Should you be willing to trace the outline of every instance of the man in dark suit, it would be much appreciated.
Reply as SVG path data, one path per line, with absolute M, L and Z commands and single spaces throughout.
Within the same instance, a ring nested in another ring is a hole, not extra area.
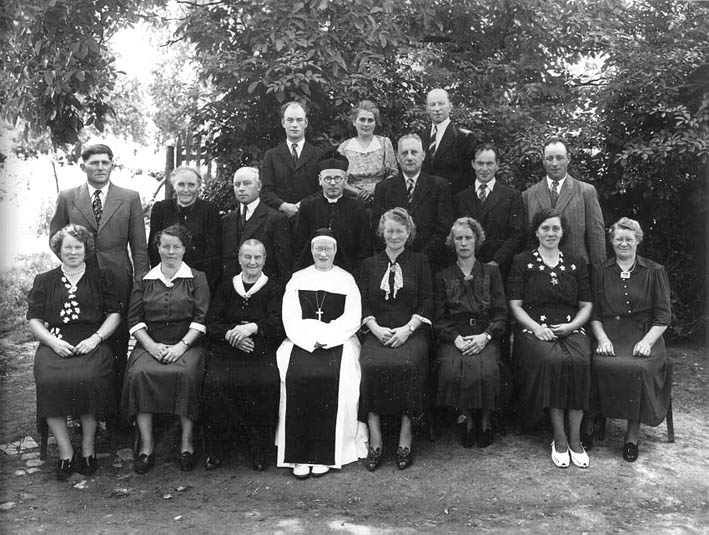
M 566 217 L 568 228 L 568 235 L 563 249 L 593 265 L 599 264 L 606 259 L 605 229 L 603 216 L 595 187 L 574 178 L 566 172 L 570 159 L 564 142 L 557 138 L 551 138 L 543 147 L 544 165 L 548 175 L 538 183 L 525 190 L 522 195 L 530 225 L 535 213 L 542 208 L 554 208 Z
M 286 214 L 290 219 L 298 213 L 301 200 L 317 192 L 318 188 L 318 174 L 317 163 L 324 153 L 318 148 L 305 141 L 305 131 L 308 124 L 304 104 L 293 101 L 285 104 L 281 109 L 281 122 L 287 137 L 286 142 L 266 152 L 262 163 L 260 173 L 263 186 L 262 200 L 269 206 Z
M 264 268 L 264 273 L 284 284 L 289 280 L 292 270 L 291 235 L 287 216 L 269 207 L 260 199 L 261 183 L 258 169 L 251 167 L 242 167 L 236 171 L 233 180 L 234 193 L 237 201 L 237 208 L 222 218 L 222 260 L 224 277 L 228 278 L 239 273 L 241 269 L 238 260 L 238 250 L 247 239 L 256 239 L 263 243 L 266 249 L 266 262 Z
M 352 197 L 344 196 L 344 191 L 349 163 L 347 158 L 335 152 L 319 162 L 319 182 L 322 188 L 322 193 L 303 200 L 294 232 L 294 248 L 296 259 L 295 269 L 301 269 L 312 264 L 311 240 L 315 231 L 325 227 L 332 231 L 337 241 L 337 250 L 334 263 L 354 275 L 358 273 L 359 267 L 362 260 L 372 255 L 371 234 L 368 216 L 362 202 Z
M 470 164 L 473 158 L 474 147 L 476 143 L 470 131 L 459 128 L 451 122 L 450 117 L 452 106 L 447 92 L 442 89 L 434 89 L 428 93 L 426 107 L 428 113 L 431 120 L 431 126 L 421 133 L 422 144 L 426 154 L 422 169 L 424 173 L 443 177 L 448 180 L 452 196 L 456 194 L 468 186 L 472 179 Z
M 95 253 L 86 261 L 111 272 L 119 296 L 123 304 L 123 311 L 121 324 L 110 340 L 117 365 L 117 395 L 119 395 L 126 363 L 129 336 L 126 321 L 126 317 L 133 280 L 138 280 L 149 271 L 146 234 L 142 204 L 138 192 L 111 184 L 110 177 L 113 167 L 113 153 L 107 145 L 97 144 L 86 147 L 82 153 L 81 169 L 86 173 L 87 182 L 78 187 L 61 191 L 58 197 L 55 212 L 50 223 L 50 236 L 68 224 L 79 224 L 93 232 L 95 239 Z
M 422 165 L 424 158 L 424 151 L 421 139 L 417 134 L 408 134 L 401 137 L 398 142 L 398 160 L 403 172 L 396 177 L 379 182 L 375 187 L 374 206 L 375 226 L 383 213 L 394 207 L 402 207 L 408 210 L 416 225 L 416 235 L 410 250 L 424 252 L 428 257 L 433 273 L 446 267 L 446 257 L 445 240 L 450 230 L 454 214 L 448 183 L 445 179 L 422 172 Z
M 499 266 L 502 276 L 506 279 L 513 257 L 523 249 L 525 241 L 525 223 L 524 210 L 521 193 L 496 181 L 496 172 L 498 168 L 497 149 L 491 144 L 483 144 L 476 149 L 472 165 L 476 175 L 475 182 L 455 197 L 456 217 L 472 217 L 481 224 L 485 232 L 485 240 L 476 254 L 477 259 L 483 262 Z

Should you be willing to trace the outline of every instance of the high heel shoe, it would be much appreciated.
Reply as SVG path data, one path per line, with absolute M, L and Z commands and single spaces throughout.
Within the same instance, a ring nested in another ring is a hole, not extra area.
M 369 446 L 368 452 L 365 463 L 367 470 L 371 472 L 375 471 L 379 466 L 381 462 L 381 455 L 382 451 L 381 447 L 373 448 Z
M 582 443 L 582 449 L 581 453 L 576 453 L 569 445 L 568 450 L 570 457 L 571 462 L 578 468 L 588 468 L 590 463 L 589 457 Z
M 77 470 L 80 474 L 87 476 L 93 475 L 97 471 L 98 467 L 97 455 L 93 454 L 85 457 L 82 456 L 78 462 L 79 466 Z
M 73 457 L 69 459 L 59 459 L 57 464 L 56 473 L 57 480 L 62 481 L 66 480 L 71 476 L 74 471 L 74 466 L 75 456 L 71 456 Z
M 153 453 L 150 454 L 142 453 L 133 461 L 133 468 L 135 473 L 140 474 L 145 474 L 154 466 L 155 462 L 155 454 Z
M 412 449 L 411 447 L 399 447 L 397 451 L 397 466 L 399 470 L 403 470 L 407 468 L 412 465 L 414 459 Z

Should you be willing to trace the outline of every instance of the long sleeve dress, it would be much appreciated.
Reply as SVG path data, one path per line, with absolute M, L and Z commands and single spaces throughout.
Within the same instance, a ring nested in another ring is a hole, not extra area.
M 634 345 L 654 326 L 666 326 L 671 322 L 670 288 L 666 271 L 663 266 L 638 255 L 636 266 L 625 279 L 621 277 L 621 271 L 614 259 L 609 259 L 594 270 L 593 282 L 594 294 L 594 310 L 592 319 L 600 321 L 614 348 L 615 356 L 593 355 L 592 374 L 594 381 L 594 408 L 606 417 L 639 421 L 645 425 L 657 426 L 664 420 L 671 397 L 672 371 L 666 355 L 664 339 L 660 337 L 653 346 L 649 357 L 632 357 Z
M 524 426 L 533 426 L 542 416 L 545 408 L 588 410 L 590 390 L 590 365 L 591 349 L 590 340 L 582 327 L 567 336 L 551 341 L 541 341 L 529 330 L 518 327 L 515 337 L 514 352 L 515 377 L 519 390 L 518 416 Z M 584 261 L 561 252 L 558 264 L 552 267 L 545 263 L 537 250 L 516 255 L 508 280 L 507 300 L 521 300 L 523 308 L 532 319 L 543 325 L 549 325 L 569 322 L 576 316 L 579 301 L 592 302 L 592 296 L 587 267 Z
M 360 345 L 356 335 L 361 319 L 361 297 L 353 276 L 336 266 L 327 271 L 320 271 L 312 266 L 294 273 L 286 287 L 283 300 L 282 315 L 287 337 L 276 351 L 281 386 L 277 438 L 278 453 L 277 462 L 278 467 L 292 467 L 296 464 L 321 465 L 337 468 L 354 461 L 366 454 L 365 437 L 357 418 L 360 377 L 359 355 Z
M 207 317 L 207 337 L 210 349 L 203 387 L 203 412 L 209 445 L 227 435 L 234 424 L 246 427 L 247 434 L 253 427 L 264 433 L 271 432 L 271 446 L 273 442 L 273 432 L 277 419 L 280 385 L 276 359 L 276 349 L 285 336 L 281 318 L 283 287 L 263 274 L 254 284 L 245 283 L 240 274 L 221 284 L 211 303 Z M 253 352 L 248 353 L 234 347 L 225 340 L 226 333 L 238 324 L 256 323 L 258 332 L 251 336 L 255 346 Z
M 381 327 L 397 328 L 409 322 L 415 313 L 423 323 L 402 346 L 393 348 L 382 345 L 370 331 L 366 333 L 363 340 L 360 361 L 362 369 L 362 382 L 360 392 L 360 419 L 365 420 L 369 412 L 386 415 L 409 416 L 416 424 L 423 420 L 428 379 L 430 336 L 430 326 L 433 315 L 433 296 L 431 274 L 426 255 L 405 250 L 392 263 L 385 251 L 367 259 L 362 264 L 359 282 L 362 298 L 363 320 L 373 316 Z
M 498 267 L 475 262 L 470 278 L 466 279 L 463 273 L 457 265 L 453 265 L 436 275 L 434 283 L 435 307 L 434 330 L 439 344 L 433 366 L 436 386 L 435 406 L 449 406 L 462 410 L 499 408 L 501 401 L 501 365 L 500 338 L 504 335 L 507 317 L 507 308 L 500 271 Z M 488 333 L 492 338 L 480 353 L 464 356 L 454 344 L 456 337 Z
M 128 315 L 128 326 L 131 334 L 142 328 L 146 328 L 149 335 L 156 342 L 172 345 L 180 342 L 191 327 L 205 333 L 205 323 L 210 296 L 207 280 L 204 273 L 192 269 L 184 262 L 169 282 L 162 275 L 159 264 L 134 285 Z M 197 340 L 177 361 L 167 364 L 160 363 L 138 342 L 129 359 L 123 386 L 122 402 L 124 414 L 131 419 L 136 413 L 170 413 L 196 420 L 199 415 L 199 405 L 205 350 L 201 340 Z
M 90 352 L 65 358 L 59 356 L 48 346 L 40 344 L 35 354 L 34 369 L 38 420 L 48 417 L 91 414 L 99 418 L 112 414 L 115 408 L 114 383 L 114 359 L 109 343 L 101 342 Z M 95 333 L 110 313 L 122 313 L 122 307 L 110 272 L 87 266 L 85 273 L 74 287 L 63 274 L 60 267 L 36 276 L 28 298 L 27 319 L 39 319 L 46 323 L 50 333 L 74 345 Z

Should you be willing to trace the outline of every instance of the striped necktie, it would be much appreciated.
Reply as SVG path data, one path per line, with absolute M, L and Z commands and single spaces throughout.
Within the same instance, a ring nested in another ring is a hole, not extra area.
M 415 186 L 415 182 L 413 178 L 408 178 L 406 182 L 407 184 L 407 191 L 409 203 L 411 203 Z
M 429 157 L 433 157 L 437 147 L 437 127 L 438 126 L 434 125 L 432 130 L 429 147 Z

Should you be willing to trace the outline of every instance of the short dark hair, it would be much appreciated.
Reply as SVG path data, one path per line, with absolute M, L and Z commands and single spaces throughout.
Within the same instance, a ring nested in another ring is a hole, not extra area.
M 56 256 L 61 259 L 60 253 L 64 238 L 67 236 L 71 236 L 84 244 L 85 250 L 85 257 L 94 252 L 94 236 L 86 227 L 76 224 L 68 224 L 54 233 L 50 239 L 50 247 Z
M 536 232 L 541 224 L 546 220 L 557 216 L 560 220 L 562 229 L 562 236 L 559 244 L 560 248 L 566 241 L 568 234 L 568 225 L 567 220 L 563 214 L 555 209 L 551 208 L 542 208 L 533 215 L 530 232 L 535 240 L 536 238 Z
M 154 245 L 158 249 L 162 235 L 166 235 L 176 237 L 180 240 L 185 249 L 190 249 L 192 238 L 191 232 L 183 225 L 178 223 L 169 226 L 157 232 L 154 238 Z
M 498 151 L 495 145 L 491 143 L 484 143 L 479 145 L 475 148 L 473 161 L 483 152 L 488 150 L 493 152 L 495 156 L 495 161 L 497 162 L 499 160 Z
M 292 100 L 287 102 L 281 106 L 280 111 L 280 116 L 282 119 L 285 113 L 286 109 L 292 105 L 296 105 L 301 107 L 303 110 L 307 118 L 308 110 L 306 106 L 303 102 L 301 102 L 296 100 Z
M 451 227 L 451 228 L 445 242 L 446 246 L 453 250 L 455 249 L 454 242 L 454 229 L 457 227 L 467 227 L 471 229 L 475 238 L 475 252 L 477 252 L 485 241 L 485 233 L 480 223 L 472 217 L 462 217 L 455 220 Z
M 102 144 L 93 144 L 84 148 L 81 154 L 82 161 L 87 161 L 91 156 L 101 154 L 107 154 L 112 161 L 113 159 L 113 153 L 111 149 L 108 145 Z
M 542 155 L 547 147 L 553 144 L 562 144 L 566 150 L 568 157 L 570 154 L 570 150 L 568 145 L 566 141 L 562 138 L 558 136 L 552 136 L 547 139 L 544 143 L 542 147 Z

